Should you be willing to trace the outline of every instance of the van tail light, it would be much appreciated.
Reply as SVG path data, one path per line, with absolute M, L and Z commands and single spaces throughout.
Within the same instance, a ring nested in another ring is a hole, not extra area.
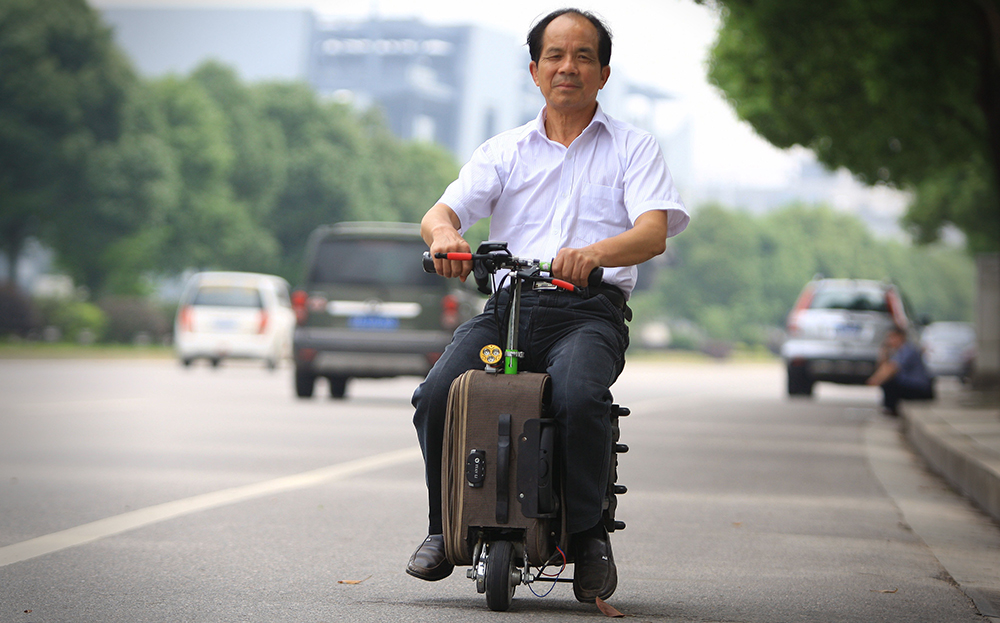
M 454 295 L 450 294 L 443 297 L 441 303 L 442 307 L 441 322 L 442 327 L 447 330 L 454 330 L 460 323 L 459 313 L 460 305 L 458 298 Z
M 297 290 L 292 293 L 291 298 L 292 307 L 295 314 L 297 323 L 301 325 L 305 323 L 308 317 L 308 313 L 306 304 L 308 299 L 308 294 L 303 290 Z
M 800 313 L 804 310 L 808 308 L 814 295 L 813 287 L 807 287 L 800 295 L 788 316 L 786 328 L 789 335 L 794 337 L 799 331 L 798 321 Z
M 259 321 L 258 334 L 263 334 L 266 332 L 269 318 L 267 311 L 261 309 Z
M 182 331 L 190 332 L 193 330 L 192 311 L 190 306 L 185 305 L 180 310 L 178 316 L 179 326 Z

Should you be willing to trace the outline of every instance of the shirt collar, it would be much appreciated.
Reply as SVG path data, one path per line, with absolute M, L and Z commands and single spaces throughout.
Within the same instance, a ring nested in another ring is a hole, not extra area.
M 529 131 L 525 134 L 524 139 L 528 139 L 533 136 L 537 136 L 548 141 L 544 124 L 547 106 L 543 106 L 536 117 L 533 123 L 528 126 Z M 585 129 L 581 132 L 581 136 L 596 130 L 592 130 L 595 126 L 599 125 L 607 129 L 609 128 L 609 120 L 598 101 L 595 113 L 591 121 Z

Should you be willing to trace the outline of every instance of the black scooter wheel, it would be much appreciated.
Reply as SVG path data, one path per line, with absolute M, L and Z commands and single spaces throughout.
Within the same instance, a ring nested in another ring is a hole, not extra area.
M 504 540 L 490 542 L 486 566 L 486 580 L 485 584 L 487 605 L 492 611 L 506 611 L 510 607 L 516 587 L 513 577 L 516 572 L 513 542 Z

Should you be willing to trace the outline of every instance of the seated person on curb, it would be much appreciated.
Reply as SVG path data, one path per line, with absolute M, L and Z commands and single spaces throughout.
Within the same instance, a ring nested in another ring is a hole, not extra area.
M 583 287 L 594 267 L 605 267 L 603 285 L 583 290 L 584 296 L 559 290 L 524 289 L 519 340 L 523 353 L 522 370 L 548 373 L 552 379 L 552 409 L 557 420 L 563 460 L 566 525 L 575 559 L 574 592 L 578 600 L 590 602 L 610 596 L 617 586 L 617 574 L 607 532 L 601 520 L 611 452 L 610 387 L 622 370 L 628 338 L 626 301 L 636 281 L 636 265 L 664 252 L 667 237 L 681 233 L 689 220 L 654 136 L 606 116 L 595 99 L 610 76 L 611 37 L 604 23 L 589 13 L 567 8 L 542 18 L 528 34 L 529 71 L 546 103 L 535 120 L 490 139 L 479 148 L 441 198 L 422 218 L 422 234 L 432 254 L 472 250 L 461 234 L 481 218 L 491 217 L 490 239 L 506 241 L 513 256 L 553 260 L 552 275 Z M 441 455 L 447 397 L 452 381 L 466 370 L 482 367 L 478 350 L 498 339 L 493 309 L 505 310 L 510 292 L 502 290 L 488 301 L 485 312 L 459 328 L 448 348 L 413 395 L 414 423 L 424 458 L 429 500 L 429 535 L 411 557 L 407 573 L 430 582 L 447 577 L 454 568 L 446 559 L 442 534 Z M 465 281 L 472 269 L 472 262 L 435 259 L 436 272 Z
M 894 326 L 885 337 L 879 366 L 870 378 L 866 381 L 867 385 L 880 385 L 883 391 L 883 408 L 886 415 L 899 416 L 899 403 L 900 399 L 911 400 L 929 400 L 934 398 L 933 380 L 926 367 L 920 350 L 907 340 L 906 330 Z

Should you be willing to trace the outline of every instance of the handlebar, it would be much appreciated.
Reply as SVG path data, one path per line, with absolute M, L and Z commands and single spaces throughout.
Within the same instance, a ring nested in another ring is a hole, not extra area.
M 530 281 L 551 283 L 557 287 L 571 292 L 578 289 L 572 283 L 549 276 L 542 276 L 541 272 L 550 273 L 552 261 L 518 258 L 510 255 L 505 246 L 502 250 L 494 250 L 484 253 L 438 253 L 432 258 L 430 252 L 423 252 L 422 267 L 426 273 L 435 273 L 434 258 L 455 261 L 472 261 L 476 278 L 482 291 L 482 281 L 487 274 L 494 274 L 499 270 L 512 270 L 522 279 Z M 588 277 L 588 287 L 598 286 L 603 280 L 603 268 L 599 266 L 593 269 Z

